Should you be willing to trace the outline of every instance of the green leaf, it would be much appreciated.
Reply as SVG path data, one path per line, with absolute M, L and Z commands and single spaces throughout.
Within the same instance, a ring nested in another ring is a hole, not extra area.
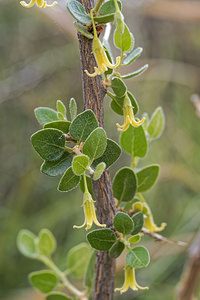
M 130 237 L 128 241 L 130 242 L 128 243 L 135 243 L 139 242 L 141 238 L 140 234 L 136 234 L 138 235 L 135 235 L 131 237 Z
M 113 223 L 115 228 L 118 232 L 123 233 L 125 235 L 129 234 L 133 229 L 134 224 L 131 218 L 128 214 L 121 212 L 119 212 L 115 215 Z
M 72 99 L 71 97 L 69 106 L 70 110 L 71 120 L 75 120 L 74 119 L 77 115 L 77 104 L 75 99 L 73 97 Z M 80 23 L 79 25 L 81 25 Z
M 37 244 L 37 248 L 40 254 L 47 256 L 51 255 L 55 250 L 56 248 L 56 242 L 55 238 L 51 232 L 47 229 L 42 229 L 39 234 Z
M 120 97 L 124 96 L 127 90 L 126 86 L 123 81 L 119 78 L 117 77 L 113 77 L 111 81 L 111 86 L 115 94 L 119 97 Z
M 92 110 L 86 110 L 77 116 L 72 122 L 70 126 L 70 134 L 72 137 L 80 142 L 83 141 L 87 140 L 86 139 L 93 130 L 98 127 L 98 122 L 95 115 Z
M 93 180 L 98 180 L 100 178 L 106 167 L 106 165 L 103 161 L 102 163 L 98 164 L 95 171 L 93 176 Z
M 58 189 L 60 191 L 69 191 L 73 189 L 79 184 L 80 180 L 80 176 L 75 175 L 72 169 L 72 167 L 69 167 L 64 174 L 61 179 L 59 184 Z
M 116 47 L 120 49 L 124 52 L 130 52 L 132 49 L 134 45 L 134 40 L 133 36 L 130 32 L 126 24 L 124 28 L 124 33 L 122 34 L 117 30 L 115 30 L 114 35 L 114 42 Z
M 94 17 L 94 20 L 100 24 L 104 24 L 106 23 L 113 22 L 114 20 L 114 14 L 108 14 L 106 15 Z
M 58 112 L 57 115 L 59 119 L 63 121 L 64 119 L 65 121 L 65 118 L 62 113 Z
M 135 77 L 140 75 L 148 69 L 148 64 L 145 65 L 139 69 L 135 71 L 128 74 L 124 75 L 121 76 L 122 79 L 127 79 Z
M 154 185 L 159 173 L 159 165 L 151 165 L 144 168 L 138 172 L 136 174 L 138 182 L 138 187 L 137 191 L 140 192 L 141 192 L 145 191 L 149 189 Z
M 112 184 L 114 196 L 120 203 L 122 202 L 126 202 L 132 200 L 136 192 L 137 188 L 137 182 L 135 174 L 132 169 L 126 167 L 121 169 L 120 169 L 115 176 Z
M 92 186 L 92 182 L 90 177 L 88 176 L 86 176 L 87 185 L 89 193 L 92 195 L 93 199 L 94 199 Z M 81 176 L 80 185 L 81 190 L 84 194 L 85 191 L 85 188 L 84 183 L 83 176 Z
M 142 126 L 137 127 L 137 128 L 130 125 L 128 129 L 121 134 L 120 139 L 120 143 L 123 149 L 134 157 L 143 157 L 146 155 L 147 151 L 147 141 L 146 136 L 144 130 Z
M 89 157 L 86 155 L 77 155 L 79 156 L 74 156 L 72 163 L 72 168 L 75 174 L 78 175 L 82 175 L 85 171 L 89 163 Z
M 140 56 L 143 51 L 143 48 L 139 47 L 137 48 L 130 53 L 123 61 L 123 65 L 128 65 L 130 64 L 134 61 Z
M 126 263 L 132 267 L 133 268 L 138 269 L 136 268 L 141 268 L 145 267 L 149 264 L 150 260 L 150 256 L 148 251 L 145 247 L 141 246 L 138 246 L 130 250 L 126 256 Z
M 52 271 L 47 270 L 43 270 L 41 271 L 33 272 L 29 274 L 29 279 L 32 285 L 42 292 L 44 293 L 48 293 L 52 291 L 56 286 L 58 282 L 58 280 L 56 276 Z
M 56 105 L 57 109 L 57 113 L 58 112 L 62 114 L 65 119 L 66 117 L 66 108 L 64 104 L 61 100 L 57 100 Z
M 161 107 L 158 107 L 154 112 L 152 116 L 149 124 L 147 130 L 151 138 L 155 138 L 153 139 L 160 137 L 164 129 L 165 123 L 164 115 L 163 110 Z
M 107 143 L 107 139 L 105 130 L 102 128 L 97 128 L 93 130 L 86 140 L 83 146 L 82 151 L 84 154 L 88 155 L 91 160 L 93 161 L 93 160 L 98 158 L 101 156 L 102 156 L 106 149 Z
M 68 153 L 70 152 L 64 152 L 64 153 L 60 159 L 55 161 L 44 161 L 44 162 L 41 167 L 41 172 L 49 176 L 57 176 L 61 175 L 71 166 L 73 157 L 75 155 Z
M 85 272 L 91 256 L 91 250 L 87 243 L 82 243 L 74 247 L 68 252 L 67 259 L 67 267 L 71 274 L 72 273 L 75 277 L 79 278 L 83 276 Z
M 141 232 L 144 222 L 143 212 L 142 214 L 142 212 L 139 212 L 135 213 L 132 217 L 132 219 L 134 224 L 134 228 L 132 232 L 130 233 L 133 235 L 135 235 Z
M 78 22 L 74 22 L 74 25 L 77 30 L 83 35 L 89 39 L 93 39 L 94 37 L 92 33 L 88 32 L 87 27 Z
M 121 154 L 121 149 L 117 143 L 110 139 L 107 139 L 107 144 L 106 149 L 102 156 L 97 159 L 95 159 L 92 165 L 92 167 L 96 168 L 99 163 L 104 162 L 106 164 L 106 168 L 110 167 L 120 156 Z
M 58 292 L 53 292 L 49 293 L 46 297 L 46 300 L 68 300 L 73 299 L 67 296 L 66 295 L 66 294 Z
M 112 258 L 116 258 L 120 256 L 123 251 L 125 247 L 124 243 L 120 241 L 116 241 L 112 246 L 109 251 L 109 256 Z
M 77 1 L 73 0 L 70 0 L 67 4 L 67 8 L 70 13 L 75 19 L 84 24 L 88 24 L 91 23 L 91 19 L 89 15 L 88 16 L 82 4 Z
M 25 256 L 31 258 L 37 258 L 38 255 L 36 247 L 36 237 L 33 233 L 28 230 L 22 229 L 24 230 L 20 230 L 17 237 L 17 246 L 20 252 Z
M 66 134 L 69 132 L 69 127 L 71 123 L 69 121 L 59 120 L 60 121 L 55 121 L 48 123 L 47 122 L 44 126 L 44 128 L 54 128 L 59 130 Z
M 65 151 L 65 137 L 63 133 L 59 130 L 55 129 L 45 129 L 37 132 L 31 136 L 31 141 L 34 148 L 39 155 L 45 160 L 49 161 L 53 161 L 57 160 L 62 156 Z
M 101 15 L 114 14 L 116 10 L 115 8 L 115 4 L 113 0 L 109 0 L 109 1 L 104 2 L 101 7 L 99 11 L 99 15 Z M 117 1 L 120 11 L 122 7 L 122 6 L 120 1 Z
M 87 234 L 87 239 L 90 244 L 93 248 L 97 250 L 104 251 L 109 250 L 116 240 L 116 237 L 114 233 L 111 229 L 105 228 L 106 229 L 102 229 L 94 230 L 92 231 Z
M 94 283 L 95 274 L 95 270 L 96 256 L 96 251 L 93 251 L 93 252 L 90 258 L 87 268 L 85 275 L 85 286 L 91 289 Z
M 39 107 L 34 110 L 34 111 L 36 118 L 40 125 L 41 124 L 43 126 L 47 123 L 54 121 L 60 120 L 59 119 L 57 115 L 57 112 L 54 110 L 50 108 L 46 107 Z
M 113 99 L 111 103 L 111 107 L 117 114 L 122 115 L 123 115 L 123 105 L 125 96 L 121 97 L 119 97 L 112 95 L 112 99 Z M 131 102 L 133 109 L 134 115 L 136 115 L 139 109 L 138 106 L 137 102 L 133 95 L 128 91 L 127 94 Z

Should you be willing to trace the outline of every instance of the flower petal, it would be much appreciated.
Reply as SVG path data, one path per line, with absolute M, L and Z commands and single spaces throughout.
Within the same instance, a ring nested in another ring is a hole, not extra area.
M 29 8 L 33 6 L 35 4 L 36 0 L 31 0 L 28 4 L 24 1 L 21 1 L 20 4 L 24 7 Z

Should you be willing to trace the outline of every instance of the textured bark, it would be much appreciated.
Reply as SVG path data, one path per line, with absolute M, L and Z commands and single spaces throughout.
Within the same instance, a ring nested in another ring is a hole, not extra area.
M 78 33 L 81 61 L 82 78 L 83 90 L 84 108 L 93 110 L 98 120 L 100 126 L 104 126 L 103 100 L 106 93 L 102 83 L 101 77 L 97 76 L 93 78 L 88 77 L 84 71 L 86 68 L 90 73 L 94 72 L 94 67 L 96 64 L 94 57 L 92 54 L 92 40 L 90 40 Z M 93 300 L 113 300 L 114 289 L 115 261 L 109 257 L 108 252 L 103 252 L 97 251 L 97 257 L 95 271 L 95 282 Z M 106 227 L 112 227 L 113 219 L 115 212 L 114 199 L 113 197 L 111 184 L 108 170 L 106 170 L 98 181 L 93 181 L 93 191 L 96 204 L 98 220 L 108 226 Z M 92 8 L 94 4 L 92 0 L 78 0 L 85 6 L 87 13 Z

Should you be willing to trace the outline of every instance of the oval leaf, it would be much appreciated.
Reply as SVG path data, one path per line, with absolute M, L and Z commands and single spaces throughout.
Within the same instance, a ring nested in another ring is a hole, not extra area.
M 123 65 L 128 65 L 132 63 L 134 61 L 140 56 L 143 51 L 143 48 L 139 47 L 135 49 L 133 49 L 135 50 L 131 52 L 123 61 Z
M 142 126 L 137 127 L 137 128 L 130 125 L 128 129 L 121 134 L 120 139 L 120 143 L 122 147 L 124 150 L 132 155 L 132 157 L 143 157 L 146 155 L 147 151 L 147 141 L 146 136 L 144 130 Z
M 73 189 L 79 184 L 80 180 L 80 176 L 75 175 L 72 169 L 72 167 L 69 167 L 62 177 L 59 184 L 58 189 L 60 191 L 69 191 Z
M 23 230 L 25 229 L 21 230 L 20 231 L 17 237 L 17 246 L 20 252 L 25 256 L 31 258 L 36 258 L 38 254 L 37 252 L 36 245 L 36 236 L 31 232 L 28 230 Z
M 87 15 L 85 10 L 83 6 L 80 2 L 74 0 L 70 0 L 67 4 L 67 8 L 70 13 L 75 19 L 84 24 L 88 24 L 91 23 L 91 19 L 89 15 Z
M 139 212 L 135 213 L 132 217 L 132 219 L 134 224 L 134 228 L 132 232 L 130 233 L 133 235 L 135 235 L 141 232 L 144 222 L 143 212 L 142 214 L 142 212 Z
M 111 86 L 115 94 L 119 97 L 120 97 L 124 96 L 127 90 L 126 86 L 123 81 L 119 78 L 117 77 L 113 77 L 111 81 Z
M 39 234 L 37 244 L 37 248 L 40 254 L 47 256 L 51 255 L 55 250 L 56 248 L 56 242 L 55 238 L 51 232 L 47 229 L 42 229 Z
M 98 180 L 100 178 L 106 167 L 106 165 L 103 161 L 102 163 L 98 164 L 95 171 L 93 176 L 93 180 Z
M 88 155 L 91 160 L 93 161 L 93 160 L 98 158 L 101 156 L 102 156 L 106 149 L 107 143 L 107 139 L 105 131 L 103 128 L 95 128 L 97 129 L 93 130 L 86 140 L 83 146 L 82 151 L 84 154 Z
M 134 46 L 134 40 L 133 36 L 130 32 L 126 24 L 124 28 L 124 33 L 122 34 L 117 30 L 115 30 L 114 37 L 114 42 L 117 48 L 121 49 L 124 52 L 130 52 Z
M 42 164 L 41 168 L 41 172 L 49 176 L 57 176 L 61 175 L 71 166 L 72 160 L 74 155 L 67 152 L 64 152 L 64 153 L 60 159 L 55 161 L 46 161 Z
M 138 269 L 136 268 L 141 268 L 145 267 L 149 264 L 150 260 L 150 256 L 148 251 L 145 247 L 141 246 L 138 246 L 130 250 L 126 256 L 126 263 L 132 267 L 133 268 Z
M 152 116 L 149 124 L 147 130 L 151 138 L 155 138 L 153 139 L 160 137 L 164 129 L 165 122 L 164 115 L 163 111 L 161 107 L 158 107 L 154 112 Z
M 73 158 L 72 165 L 73 170 L 76 175 L 82 175 L 85 171 L 89 163 L 89 157 L 85 155 L 78 155 Z
M 37 121 L 43 126 L 47 123 L 54 121 L 60 120 L 59 119 L 57 115 L 57 112 L 54 110 L 50 108 L 46 107 L 39 107 L 34 110 L 34 111 Z
M 123 251 L 125 247 L 124 243 L 120 241 L 116 241 L 112 246 L 109 251 L 109 256 L 112 258 L 116 258 L 120 256 Z
M 118 172 L 115 176 L 113 182 L 113 187 L 114 197 L 120 202 L 126 202 L 132 200 L 136 192 L 137 188 L 137 182 L 135 174 L 132 169 L 128 168 L 122 168 L 122 169 L 118 171 Z
M 93 251 L 93 252 L 90 258 L 87 268 L 85 275 L 85 286 L 89 287 L 91 289 L 94 283 L 95 275 L 95 271 L 96 255 L 96 251 Z
M 134 224 L 130 216 L 125 213 L 121 212 L 119 212 L 115 215 L 114 220 L 114 222 L 113 222 L 115 229 L 119 232 L 124 234 L 125 235 L 129 234 L 133 229 Z
M 39 155 L 45 160 L 49 161 L 53 161 L 57 160 L 62 156 L 65 151 L 65 138 L 64 134 L 60 131 L 56 129 L 45 129 L 37 132 L 31 136 L 31 141 L 34 148 Z
M 69 297 L 62 293 L 58 292 L 53 292 L 49 293 L 46 297 L 46 300 L 68 300 L 73 299 Z
M 149 166 L 144 168 L 138 172 L 136 174 L 138 183 L 138 187 L 137 191 L 140 192 L 146 191 L 147 190 L 151 188 L 155 183 L 159 173 L 159 165 L 151 165 Z
M 94 38 L 93 33 L 92 35 L 89 31 L 88 33 L 87 27 L 78 22 L 74 22 L 74 25 L 79 32 L 83 35 L 89 39 L 93 39 Z M 73 121 L 73 118 L 72 119 Z
M 58 282 L 58 280 L 56 276 L 52 271 L 44 270 L 43 271 L 39 271 L 30 273 L 29 275 L 29 279 L 32 285 L 42 292 L 44 293 L 48 293 L 52 291 L 56 286 Z
M 59 121 L 55 121 L 48 123 L 47 122 L 44 126 L 44 128 L 54 128 L 59 130 L 66 134 L 70 131 L 69 130 L 70 122 L 68 121 L 61 120 Z
M 73 120 L 77 115 L 77 104 L 75 99 L 73 98 L 70 99 L 69 109 L 70 107 L 70 112 L 71 120 Z
M 120 156 L 121 154 L 121 149 L 117 143 L 110 139 L 107 139 L 107 145 L 105 151 L 102 156 L 97 159 L 95 159 L 92 165 L 92 167 L 96 168 L 99 163 L 104 162 L 106 164 L 106 168 L 110 167 Z
M 58 112 L 62 114 L 65 119 L 66 117 L 66 108 L 64 104 L 61 100 L 57 100 L 56 105 L 57 109 L 57 113 Z
M 87 234 L 87 239 L 90 244 L 93 248 L 97 250 L 104 251 L 109 250 L 116 240 L 116 237 L 114 233 L 111 229 L 106 228 L 104 229 L 100 229 L 92 231 L 91 232 Z
M 85 272 L 89 261 L 91 256 L 91 248 L 86 243 L 82 243 L 74 247 L 68 252 L 67 259 L 67 267 L 71 274 L 72 273 L 75 277 L 79 278 L 83 276 Z
M 129 240 L 129 243 L 135 243 L 139 242 L 141 238 L 140 234 L 136 234 L 138 235 L 135 235 L 130 238 L 129 238 L 128 242 Z
M 78 117 L 76 117 L 71 123 L 69 131 L 70 131 L 70 135 L 75 139 L 80 142 L 83 141 L 87 140 L 86 139 L 93 130 L 98 127 L 98 122 L 95 115 L 92 110 L 87 110 L 76 116 Z
M 99 15 L 101 15 L 114 14 L 116 10 L 114 1 L 113 0 L 109 0 L 109 1 L 104 2 L 101 7 L 99 11 Z M 120 1 L 117 1 L 120 11 L 121 9 L 122 6 Z

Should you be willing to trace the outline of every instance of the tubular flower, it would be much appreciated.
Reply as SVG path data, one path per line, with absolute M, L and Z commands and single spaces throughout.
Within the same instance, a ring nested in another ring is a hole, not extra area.
M 133 108 L 131 104 L 131 102 L 127 94 L 125 96 L 123 108 L 124 120 L 124 124 L 122 125 L 116 124 L 118 128 L 119 131 L 126 131 L 129 127 L 129 125 L 131 125 L 135 127 L 138 127 L 144 122 L 145 118 L 144 116 L 141 121 L 136 121 L 135 116 L 134 118 Z
M 160 227 L 157 226 L 154 221 L 153 218 L 151 211 L 147 204 L 145 203 L 143 210 L 145 215 L 144 222 L 144 227 L 150 231 L 153 232 L 159 232 L 163 230 L 165 229 L 163 228 L 165 228 L 167 224 L 163 222 Z
M 135 273 L 135 269 L 128 265 L 126 265 L 125 268 L 125 280 L 123 286 L 120 288 L 115 289 L 115 291 L 120 291 L 121 294 L 126 292 L 129 288 L 130 287 L 133 291 L 137 291 L 139 289 L 143 289 L 141 290 L 148 289 L 148 287 L 142 287 L 136 282 Z
M 86 230 L 90 229 L 93 223 L 100 227 L 106 227 L 106 225 L 104 224 L 100 224 L 98 221 L 96 216 L 94 204 L 92 204 L 96 201 L 93 201 L 91 194 L 87 191 L 84 193 L 83 200 L 83 204 L 85 219 L 84 223 L 80 226 L 78 226 L 74 225 L 73 228 L 81 228 L 87 225 Z
M 95 77 L 96 75 L 100 75 L 107 71 L 109 69 L 107 68 L 114 69 L 119 66 L 121 60 L 120 57 L 117 57 L 116 60 L 116 64 L 114 65 L 110 63 L 108 59 L 104 48 L 101 42 L 96 35 L 95 37 L 94 35 L 93 44 L 93 53 L 98 66 L 98 68 L 94 66 L 95 72 L 91 74 L 86 70 L 85 71 L 87 75 L 91 77 Z
M 33 6 L 35 4 L 40 8 L 51 7 L 55 5 L 56 4 L 58 3 L 55 1 L 51 4 L 47 4 L 47 1 L 41 0 L 32 0 L 28 3 L 24 2 L 26 1 L 21 1 L 20 4 L 24 7 L 29 8 Z

